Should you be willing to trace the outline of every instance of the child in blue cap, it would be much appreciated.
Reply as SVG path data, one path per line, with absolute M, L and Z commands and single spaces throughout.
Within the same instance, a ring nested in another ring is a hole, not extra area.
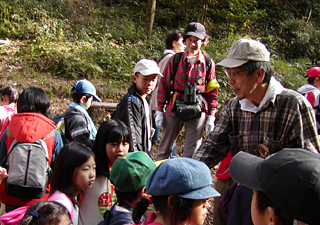
M 148 194 L 152 195 L 151 201 L 158 213 L 152 213 L 141 223 L 139 223 L 141 217 L 149 205 L 149 202 L 145 201 L 141 201 L 135 205 L 133 212 L 133 219 L 136 224 L 145 225 L 149 224 L 152 225 L 178 225 L 182 224 L 199 225 L 203 224 L 208 213 L 208 204 L 207 200 L 210 198 L 220 196 L 220 195 L 212 186 L 212 177 L 209 169 L 203 162 L 188 158 L 182 157 L 167 160 L 161 163 L 153 172 L 147 181 L 146 190 Z
M 92 146 L 92 143 L 96 136 L 97 132 L 96 128 L 91 118 L 87 112 L 87 109 L 91 107 L 92 101 L 101 101 L 101 99 L 97 96 L 95 87 L 92 83 L 85 79 L 81 79 L 76 82 L 73 86 L 72 90 L 72 94 L 73 102 L 69 106 L 71 107 L 64 112 L 65 128 L 65 138 L 69 141 L 74 141 L 82 143 L 90 147 Z

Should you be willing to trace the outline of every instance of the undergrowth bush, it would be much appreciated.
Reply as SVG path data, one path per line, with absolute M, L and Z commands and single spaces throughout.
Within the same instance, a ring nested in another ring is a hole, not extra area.
M 200 17 L 199 12 L 201 5 L 188 6 L 185 2 L 162 0 L 157 3 L 156 16 L 153 32 L 151 38 L 147 39 L 144 27 L 146 8 L 146 2 L 142 0 L 129 1 L 117 0 L 106 1 L 98 0 L 84 0 L 80 1 L 66 0 L 0 0 L 0 39 L 21 40 L 18 48 L 7 63 L 22 68 L 24 75 L 36 78 L 42 74 L 46 74 L 58 78 L 73 80 L 85 77 L 89 79 L 100 79 L 113 88 L 127 88 L 130 84 L 134 64 L 141 58 L 159 59 L 165 46 L 164 41 L 167 33 L 173 28 L 184 29 L 187 23 Z M 304 18 L 293 19 L 290 12 L 286 12 L 287 18 L 268 32 L 263 29 L 263 24 L 256 24 L 272 12 L 268 9 L 260 9 L 256 7 L 262 2 L 254 1 L 225 0 L 221 1 L 207 1 L 208 7 L 205 23 L 208 32 L 212 37 L 208 45 L 204 50 L 217 62 L 225 58 L 233 42 L 241 37 L 250 36 L 265 43 L 272 54 L 272 63 L 276 70 L 276 77 L 287 87 L 296 89 L 305 82 L 303 77 L 307 68 L 314 66 L 316 61 L 320 58 L 319 28 L 314 19 L 309 21 Z M 217 78 L 221 86 L 219 94 L 219 101 L 222 105 L 225 100 L 233 96 L 223 69 L 216 68 Z M 1 52 L 1 60 L 6 60 L 5 53 Z M 319 14 L 315 7 L 313 15 Z

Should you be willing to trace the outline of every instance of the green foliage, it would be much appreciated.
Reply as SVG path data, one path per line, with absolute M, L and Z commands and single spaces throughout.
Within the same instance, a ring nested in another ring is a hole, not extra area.
M 186 0 L 182 1 L 172 0 L 158 0 L 152 37 L 147 40 L 144 28 L 144 23 L 147 3 L 143 0 L 112 0 L 108 1 L 96 0 L 83 0 L 79 1 L 65 0 L 0 0 L 0 39 L 20 40 L 16 51 L 10 53 L 10 65 L 21 68 L 23 73 L 38 79 L 43 74 L 74 80 L 84 77 L 91 79 L 101 79 L 111 88 L 124 88 L 130 85 L 133 66 L 141 58 L 159 59 L 164 48 L 164 40 L 168 32 L 174 28 L 184 29 L 187 23 L 193 21 L 200 21 L 204 23 L 211 40 L 204 50 L 217 62 L 225 58 L 233 42 L 239 38 L 249 36 L 264 42 L 272 54 L 272 62 L 276 70 L 276 76 L 285 86 L 296 89 L 304 83 L 303 77 L 307 68 L 313 66 L 320 57 L 320 4 L 314 0 L 304 1 L 278 1 L 274 0 L 262 1 L 236 0 Z M 221 86 L 219 94 L 219 101 L 221 105 L 228 99 L 233 96 L 233 92 L 229 88 L 228 80 L 222 69 L 216 68 L 217 78 Z M 1 50 L 0 55 L 0 60 L 8 60 L 9 53 Z

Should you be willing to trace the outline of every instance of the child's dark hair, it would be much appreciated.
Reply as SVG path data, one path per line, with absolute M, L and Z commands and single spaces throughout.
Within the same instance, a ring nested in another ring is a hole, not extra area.
M 173 49 L 173 43 L 171 42 L 175 41 L 179 41 L 180 38 L 184 38 L 183 37 L 184 32 L 176 29 L 172 31 L 167 35 L 167 36 L 165 40 L 166 45 L 166 49 Z
M 19 97 L 17 101 L 17 111 L 18 113 L 29 112 L 39 113 L 49 118 L 51 117 L 50 108 L 50 102 L 49 98 L 45 92 L 40 88 L 32 87 L 30 87 L 26 89 L 19 95 Z
M 173 195 L 172 196 L 170 203 L 170 208 L 167 203 L 169 196 L 154 196 L 150 199 L 154 205 L 155 209 L 165 218 L 171 219 L 170 220 L 170 224 L 177 224 L 190 218 L 193 207 L 193 202 L 194 200 L 184 198 Z M 141 201 L 137 202 L 135 206 L 134 207 L 132 216 L 134 223 L 139 223 L 140 219 L 147 209 L 149 205 L 149 200 L 147 199 L 141 198 Z
M 44 201 L 40 202 L 37 202 L 31 205 L 27 210 L 23 218 L 18 224 L 21 225 L 54 225 L 59 224 L 61 220 L 64 215 L 67 215 L 71 222 L 70 216 L 68 211 L 65 207 L 58 203 L 50 201 Z
M 71 91 L 72 92 L 72 96 L 73 102 L 80 104 L 80 100 L 83 96 L 87 97 L 85 99 L 85 102 L 89 101 L 87 100 L 93 95 L 81 93 L 77 93 L 75 87 L 73 87 Z
M 276 217 L 277 215 L 278 217 L 282 223 L 282 225 L 292 225 L 294 220 L 291 216 L 290 216 L 284 211 L 275 205 L 271 200 L 264 192 L 260 191 L 257 190 L 256 207 L 259 213 L 263 213 L 268 207 L 272 207 L 274 209 Z
M 320 79 L 319 77 L 308 77 L 308 78 L 307 80 L 308 84 L 313 84 L 314 83 L 316 78 Z
M 20 94 L 22 91 L 22 87 L 21 85 L 13 84 L 8 87 L 7 87 L 2 91 L 1 96 L 8 96 L 9 98 L 9 103 L 14 103 L 12 102 L 16 103 Z
M 140 195 L 141 189 L 136 191 L 130 192 L 125 192 L 121 191 L 116 188 L 115 191 L 117 197 L 117 201 L 119 204 L 119 206 L 123 206 L 125 202 L 131 203 L 140 198 L 142 197 Z
M 53 172 L 51 179 L 51 190 L 50 195 L 54 194 L 57 190 L 67 195 L 68 198 L 73 201 L 74 204 L 78 204 L 77 203 L 74 198 L 73 193 L 73 184 L 74 180 L 73 177 L 75 169 L 83 165 L 91 156 L 95 157 L 94 153 L 85 145 L 81 143 L 75 142 L 71 142 L 62 147 L 54 163 Z
M 106 147 L 107 143 L 111 143 L 114 142 L 118 143 L 122 142 L 126 142 L 131 143 L 131 136 L 129 128 L 120 120 L 115 120 L 111 119 L 102 123 L 99 128 L 93 146 L 93 151 L 96 156 L 96 175 L 98 176 L 102 175 L 109 178 L 110 172 L 108 165 L 109 160 L 106 153 Z

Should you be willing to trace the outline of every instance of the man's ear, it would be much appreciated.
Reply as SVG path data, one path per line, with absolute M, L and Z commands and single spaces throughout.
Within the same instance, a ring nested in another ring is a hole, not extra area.
M 267 207 L 269 219 L 268 221 L 268 225 L 282 225 L 282 221 L 279 218 L 275 213 L 274 209 L 272 207 L 268 207 L 268 209 Z
M 264 81 L 265 76 L 265 72 L 263 68 L 259 68 L 258 70 L 257 68 L 258 82 L 262 83 L 263 79 Z

